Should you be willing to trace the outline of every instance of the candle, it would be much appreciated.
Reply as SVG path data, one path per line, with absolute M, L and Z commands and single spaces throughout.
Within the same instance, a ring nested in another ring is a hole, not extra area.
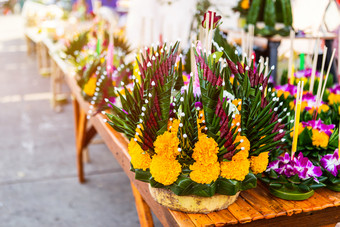
M 294 157 L 294 155 L 297 149 L 298 134 L 299 130 L 299 126 L 301 107 L 301 103 L 303 91 L 303 87 L 304 83 L 303 80 L 301 84 L 301 82 L 298 83 L 296 99 L 295 117 L 294 126 L 293 139 L 292 150 L 291 159 L 295 158 Z
M 291 71 L 290 69 L 291 73 L 290 71 L 291 75 L 288 75 L 289 79 L 289 83 L 293 85 L 294 83 L 295 77 L 294 76 L 295 66 L 293 63 L 291 66 Z

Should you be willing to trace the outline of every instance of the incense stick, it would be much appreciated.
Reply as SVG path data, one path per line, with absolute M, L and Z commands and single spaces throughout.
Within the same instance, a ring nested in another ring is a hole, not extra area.
M 314 84 L 316 72 L 317 63 L 319 50 L 319 44 L 320 38 L 318 37 L 315 44 L 314 55 L 312 69 L 311 79 L 310 83 L 309 92 L 312 93 L 313 93 Z
M 290 33 L 290 49 L 288 65 L 288 76 L 290 83 L 294 72 L 292 72 L 293 57 L 294 53 L 294 44 L 293 46 L 294 42 L 295 34 L 293 30 L 291 28 Z
M 336 49 L 334 48 L 332 53 L 330 61 L 328 67 L 325 80 L 323 86 L 320 98 L 319 99 L 318 107 L 320 105 L 325 89 L 328 79 L 328 78 L 332 64 L 334 57 Z

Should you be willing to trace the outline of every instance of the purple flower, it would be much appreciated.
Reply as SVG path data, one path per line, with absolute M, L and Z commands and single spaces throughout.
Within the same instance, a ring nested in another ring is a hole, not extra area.
M 330 93 L 339 94 L 340 94 L 340 85 L 338 84 L 339 85 L 335 85 L 334 88 L 329 88 Z
M 335 125 L 333 124 L 327 125 L 322 123 L 321 119 L 317 120 L 313 120 L 306 122 L 301 122 L 304 128 L 309 126 L 320 131 L 324 132 L 329 136 L 331 136 L 332 132 L 331 129 L 332 131 L 335 127 Z
M 306 68 L 308 69 L 298 71 L 294 73 L 294 76 L 297 78 L 301 78 L 305 77 L 306 78 L 310 78 L 312 73 L 312 68 Z M 320 72 L 316 72 L 316 77 L 320 77 Z
M 321 168 L 317 166 L 314 166 L 312 162 L 306 157 L 304 157 L 302 153 L 298 153 L 300 154 L 292 159 L 287 151 L 283 156 L 278 157 L 278 160 L 269 163 L 268 169 L 266 171 L 274 170 L 276 172 L 281 175 L 284 175 L 289 178 L 297 174 L 298 174 L 299 178 L 305 180 L 309 178 L 314 178 L 314 181 L 318 182 L 317 177 L 320 177 L 322 174 Z
M 198 107 L 200 110 L 203 109 L 203 106 L 201 102 L 195 102 L 195 106 L 196 110 Z
M 286 85 L 280 85 L 275 87 L 275 91 L 276 90 L 288 91 L 293 97 L 295 95 L 297 91 L 297 87 L 293 85 L 289 84 L 284 84 Z
M 338 174 L 340 170 L 340 163 L 338 149 L 336 149 L 333 154 L 328 154 L 322 157 L 322 158 L 320 161 L 321 166 L 328 171 L 334 176 L 336 177 Z
M 109 97 L 108 99 L 109 101 L 110 102 L 114 104 L 116 100 L 116 97 Z M 113 106 L 109 103 L 108 102 L 108 106 L 111 108 L 113 108 Z M 124 109 L 123 112 L 126 112 L 124 113 L 128 114 Z

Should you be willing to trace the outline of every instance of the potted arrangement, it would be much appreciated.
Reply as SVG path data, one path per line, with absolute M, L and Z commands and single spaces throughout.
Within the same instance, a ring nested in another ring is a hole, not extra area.
M 121 108 L 108 101 L 111 106 L 111 113 L 106 113 L 107 121 L 116 131 L 124 133 L 129 140 L 128 151 L 131 157 L 131 169 L 135 174 L 135 178 L 149 184 L 151 194 L 157 202 L 172 209 L 195 213 L 206 213 L 226 208 L 236 200 L 240 191 L 256 187 L 256 175 L 265 171 L 268 164 L 268 153 L 283 144 L 285 134 L 283 120 L 287 117 L 281 103 L 274 93 L 267 89 L 269 76 L 252 65 L 242 64 L 235 53 L 231 57 L 225 52 L 212 52 L 202 48 L 199 43 L 195 47 L 196 76 L 191 76 L 187 86 L 183 86 L 182 69 L 182 62 L 177 54 L 179 42 L 169 46 L 165 45 L 147 48 L 146 53 L 138 58 L 140 80 L 135 79 L 132 92 L 125 88 L 124 94 L 118 91 L 121 102 Z M 219 20 L 213 20 L 214 13 L 204 24 L 208 35 L 217 25 Z M 227 56 L 226 60 L 221 56 Z M 231 59 L 237 59 L 234 63 Z

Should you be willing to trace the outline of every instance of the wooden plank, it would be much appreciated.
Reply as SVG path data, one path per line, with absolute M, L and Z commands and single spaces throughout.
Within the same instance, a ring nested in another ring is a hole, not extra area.
M 241 223 L 246 223 L 252 221 L 252 218 L 246 210 L 247 209 L 243 209 L 243 207 L 239 205 L 240 204 L 236 202 L 232 204 L 228 207 L 228 209 L 233 216 Z M 238 198 L 237 200 L 242 200 L 242 198 Z
M 336 206 L 340 206 L 340 193 L 336 193 L 330 190 L 323 188 L 317 190 L 318 194 L 319 194 L 330 201 L 332 201 L 335 207 Z
M 280 206 L 276 201 L 271 199 L 271 197 L 266 196 L 264 192 L 257 188 L 248 190 L 242 192 L 241 195 L 247 202 L 259 212 L 264 215 L 265 218 L 268 219 L 278 216 L 286 215 L 286 213 L 284 209 L 280 207 Z
M 153 227 L 153 220 L 151 212 L 149 207 L 145 202 L 138 190 L 134 185 L 132 181 L 131 183 L 131 186 L 133 194 L 135 199 L 136 209 L 139 217 L 140 225 L 142 227 Z
M 284 227 L 291 226 L 307 227 L 314 226 L 321 226 L 331 224 L 335 225 L 336 223 L 340 222 L 340 207 L 333 207 L 331 208 L 327 208 L 323 210 L 319 211 L 305 212 L 291 216 L 285 216 L 277 217 L 273 219 L 263 219 L 244 224 L 241 227 L 261 226 L 259 227 L 266 226 Z
M 294 214 L 297 214 L 302 212 L 302 208 L 297 206 L 296 204 L 291 202 L 291 201 L 284 200 L 274 196 L 270 195 L 272 199 L 276 201 L 286 212 L 288 216 L 290 216 Z M 263 190 L 264 190 L 269 193 L 270 193 L 268 189 L 262 182 L 258 182 L 258 187 L 259 187 Z
M 264 218 L 264 217 L 261 213 L 256 210 L 251 206 L 241 197 L 235 202 L 240 206 L 238 207 L 240 207 L 246 211 L 254 222 L 254 220 L 259 220 Z
M 207 215 L 203 214 L 191 214 L 189 213 L 187 214 L 193 223 L 197 226 L 214 226 L 214 223 Z
M 215 226 L 223 226 L 227 224 L 227 221 L 224 216 L 223 216 L 216 212 L 210 212 L 212 213 L 208 213 L 207 215 L 213 222 Z
M 333 202 L 328 200 L 329 199 L 326 199 L 317 192 L 319 191 L 316 191 L 312 197 L 309 199 L 311 199 L 321 207 L 321 209 L 323 209 L 327 208 L 332 207 L 334 206 Z
M 224 209 L 226 210 L 222 210 L 215 213 L 224 218 L 225 222 L 225 224 L 229 225 L 233 225 L 238 223 L 238 220 L 232 215 L 228 209 Z
M 194 224 L 186 213 L 172 210 L 170 212 L 171 214 L 174 218 L 178 224 L 180 226 L 191 227 L 195 226 Z

